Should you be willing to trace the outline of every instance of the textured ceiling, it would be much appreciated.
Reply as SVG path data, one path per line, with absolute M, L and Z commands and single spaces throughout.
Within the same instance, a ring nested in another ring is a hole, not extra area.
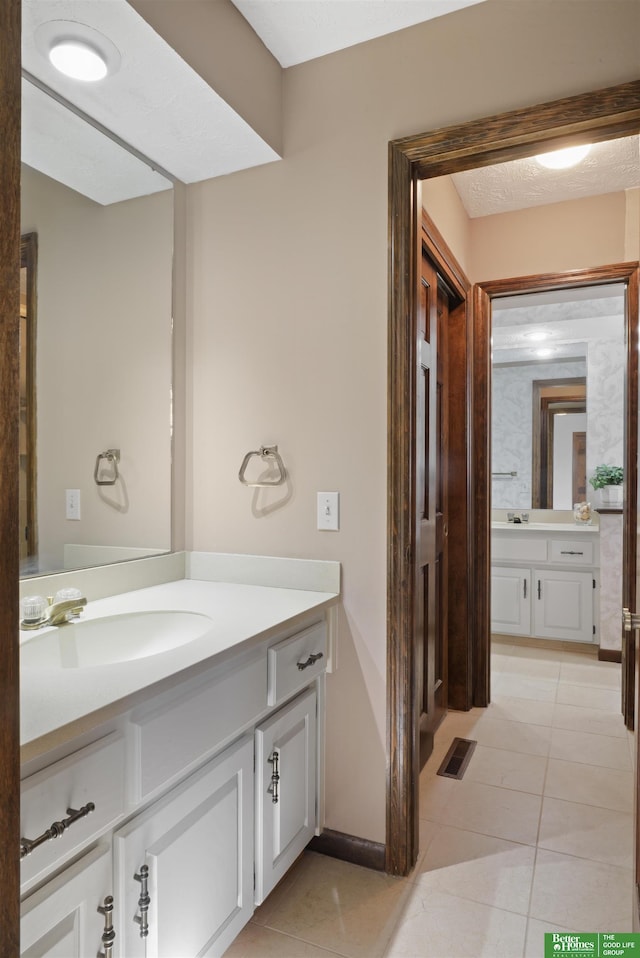
M 637 135 L 594 145 L 586 159 L 576 167 L 565 170 L 550 170 L 541 166 L 534 157 L 453 174 L 452 179 L 468 215 L 473 218 L 612 192 L 616 192 L 640 186 L 640 142 Z
M 405 28 L 484 1 L 480 0 L 231 0 L 283 67 L 289 67 Z

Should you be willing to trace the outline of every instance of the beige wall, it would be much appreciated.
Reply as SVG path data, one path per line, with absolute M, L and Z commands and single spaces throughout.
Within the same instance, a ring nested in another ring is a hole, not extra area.
M 189 437 L 188 442 L 187 544 L 190 548 L 339 559 L 343 564 L 344 605 L 341 618 L 338 669 L 328 680 L 327 777 L 327 826 L 382 842 L 385 830 L 386 640 L 387 143 L 393 138 L 638 78 L 637 42 L 640 8 L 635 2 L 581 2 L 579 17 L 573 0 L 489 2 L 434 21 L 285 71 L 283 161 L 188 188 Z M 276 441 L 292 478 L 285 502 L 279 490 L 258 494 L 240 485 L 236 474 L 246 451 Z M 340 533 L 317 532 L 315 526 L 315 495 L 318 490 L 340 490 L 342 512 Z
M 421 184 L 421 195 L 422 205 L 441 233 L 455 257 L 469 279 L 471 279 L 472 258 L 471 235 L 471 222 L 450 175 L 424 180 Z
M 170 548 L 170 439 L 169 422 L 171 366 L 172 191 L 104 207 L 24 166 L 22 189 L 22 231 L 38 233 L 37 431 L 38 526 L 41 569 L 62 569 L 64 543 Z M 96 455 L 107 448 L 121 448 L 121 483 L 99 489 L 92 479 Z M 65 491 L 68 487 L 81 490 L 81 521 L 65 519 Z
M 474 219 L 470 220 L 471 252 L 470 278 L 477 282 L 548 272 L 560 272 L 621 262 L 625 260 L 625 237 L 627 206 L 624 192 L 603 195 Z

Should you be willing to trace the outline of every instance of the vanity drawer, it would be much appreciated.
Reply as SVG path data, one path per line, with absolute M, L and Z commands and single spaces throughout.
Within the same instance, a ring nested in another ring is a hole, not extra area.
M 266 660 L 264 648 L 238 660 L 231 667 L 215 670 L 209 679 L 190 686 L 180 697 L 159 702 L 153 710 L 140 710 L 132 715 L 132 723 L 135 729 L 136 745 L 131 778 L 134 804 L 140 802 L 180 774 L 213 753 L 254 723 L 266 708 Z
M 515 535 L 509 530 L 503 535 L 493 534 L 491 540 L 491 549 L 492 559 L 499 560 L 533 561 L 538 562 L 547 560 L 547 539 L 529 535 Z
M 68 809 L 80 810 L 90 802 L 96 807 L 93 811 L 70 824 L 59 837 L 49 840 L 35 848 L 21 860 L 21 885 L 23 889 L 114 824 L 125 813 L 125 742 L 123 734 L 118 732 L 109 735 L 23 780 L 21 784 L 21 837 L 34 841 L 56 822 L 62 821 L 69 817 Z
M 325 671 L 327 664 L 327 637 L 326 624 L 321 622 L 273 646 L 268 649 L 268 706 L 276 706 L 283 702 L 294 693 L 308 685 L 318 675 Z
M 594 550 L 592 541 L 558 540 L 551 540 L 550 545 L 550 561 L 558 563 L 569 563 L 583 565 L 592 565 L 594 558 Z

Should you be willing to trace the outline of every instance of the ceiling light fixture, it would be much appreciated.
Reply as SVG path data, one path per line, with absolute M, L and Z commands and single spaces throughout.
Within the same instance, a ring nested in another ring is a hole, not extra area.
M 591 144 L 585 144 L 577 146 L 570 147 L 535 156 L 539 164 L 549 169 L 563 169 L 573 167 L 585 159 L 591 148 Z
M 78 40 L 64 40 L 57 41 L 49 50 L 49 58 L 54 67 L 60 72 L 71 78 L 85 82 L 95 82 L 104 78 L 108 74 L 107 62 L 100 52 L 85 42 Z
M 549 338 L 550 334 L 548 331 L 541 329 L 532 330 L 523 334 L 524 338 L 530 341 L 539 342 Z
M 97 82 L 116 73 L 120 66 L 121 60 L 120 52 L 110 39 L 92 27 L 79 21 L 65 20 L 52 20 L 41 23 L 35 30 L 34 37 L 36 46 L 41 55 L 58 71 L 67 77 L 83 82 Z M 47 79 L 53 84 L 53 75 Z

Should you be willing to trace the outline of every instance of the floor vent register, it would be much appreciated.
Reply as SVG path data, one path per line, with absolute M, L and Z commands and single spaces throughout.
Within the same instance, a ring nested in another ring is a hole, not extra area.
M 465 772 L 477 743 L 473 740 L 455 737 L 437 773 L 438 775 L 461 780 Z

